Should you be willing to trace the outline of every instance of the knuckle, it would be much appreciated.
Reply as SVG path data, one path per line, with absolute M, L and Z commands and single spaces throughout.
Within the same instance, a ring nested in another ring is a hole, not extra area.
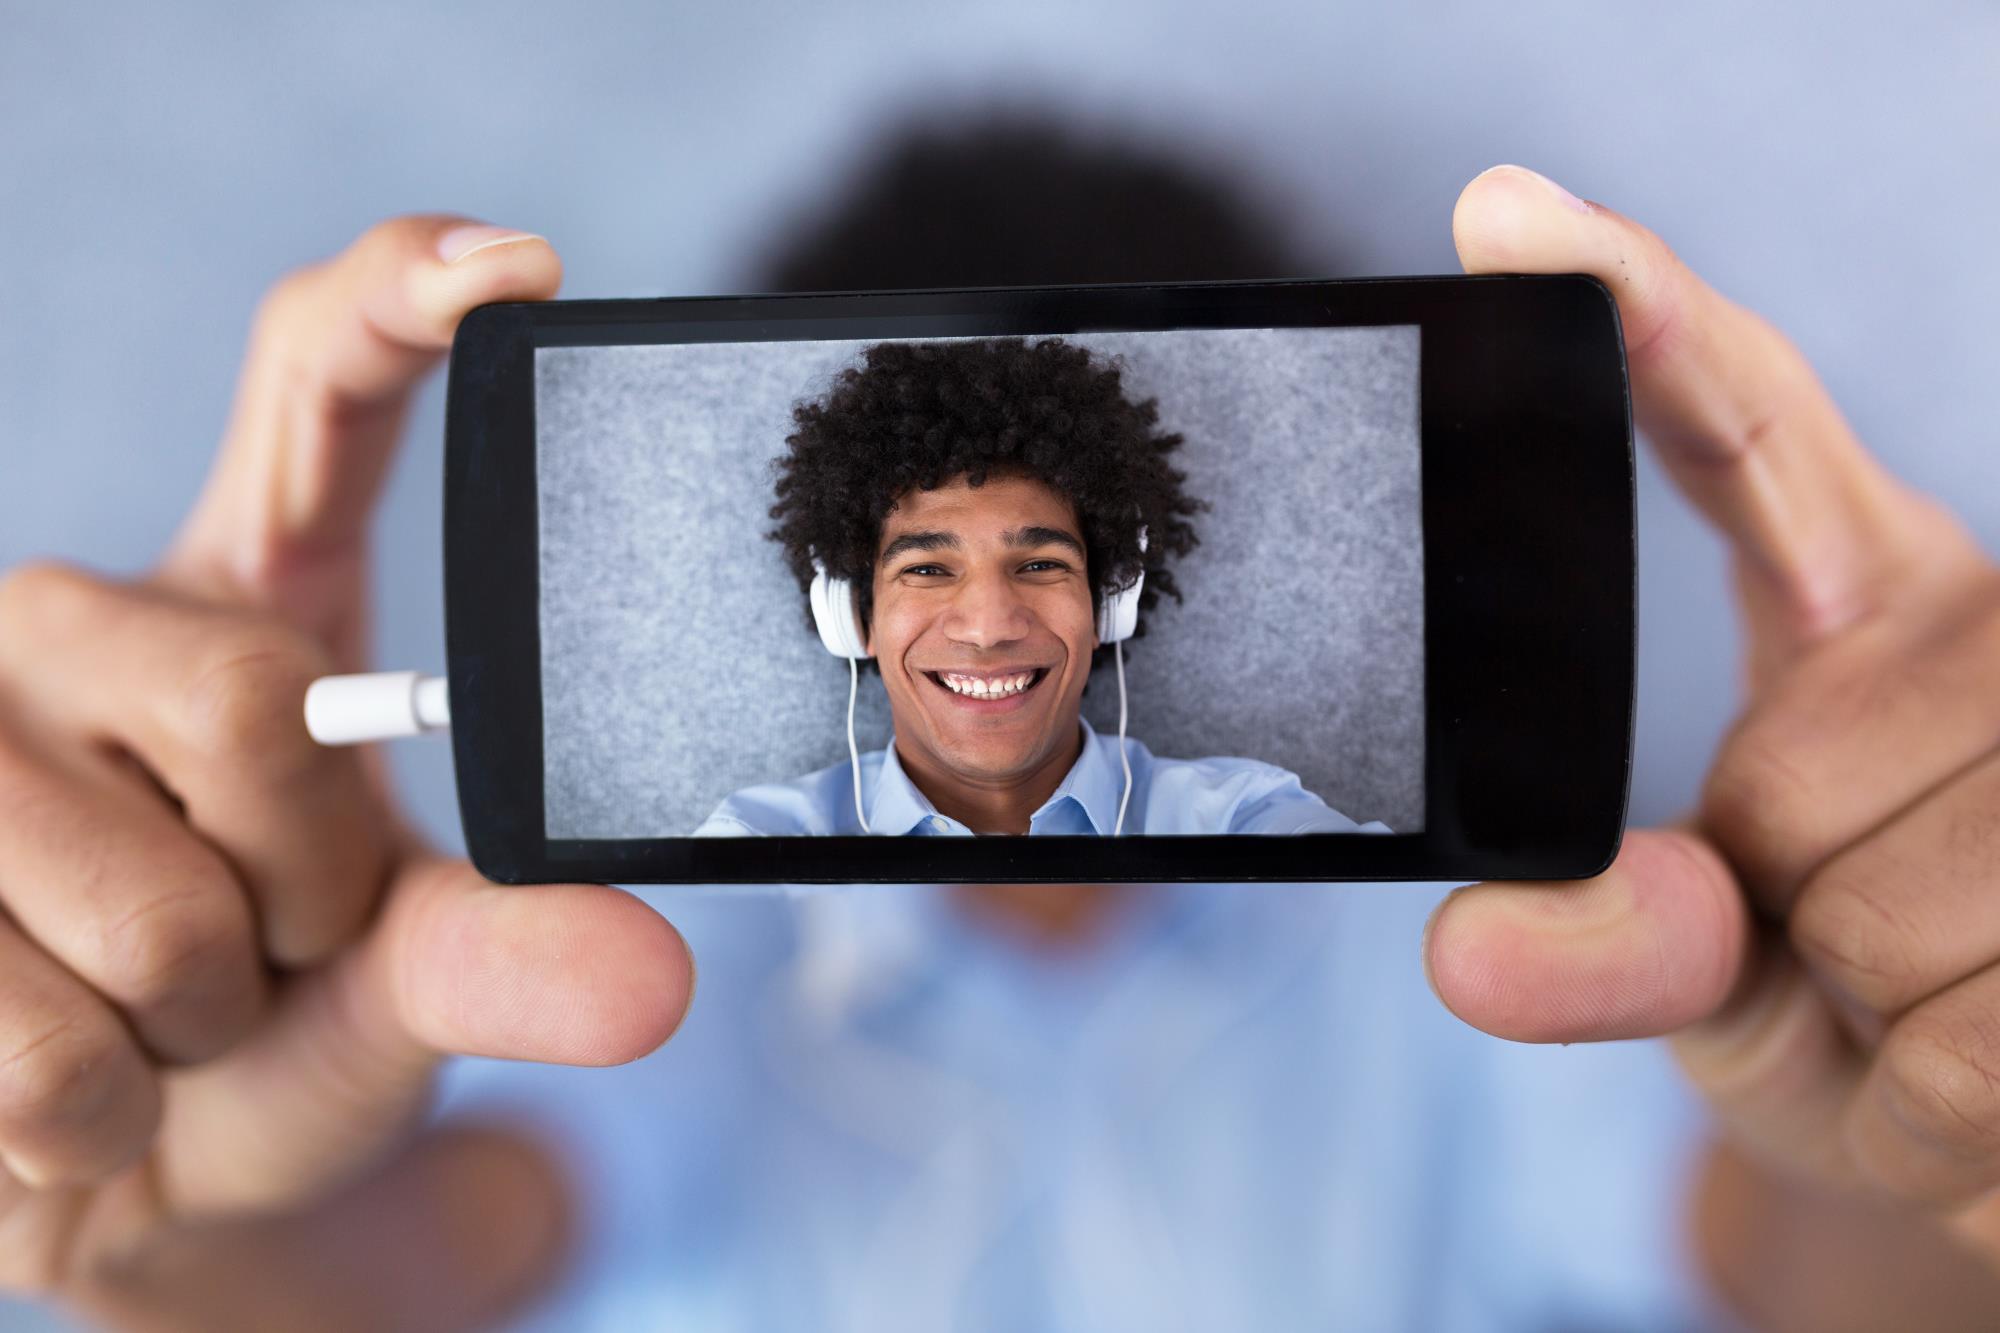
M 1703 824 L 1726 852 L 1758 877 L 1779 873 L 1783 864 L 1798 857 L 1799 851 L 1821 845 L 1819 826 L 1824 796 L 1795 761 L 1777 727 L 1754 719 L 1725 740 L 1717 760 L 1705 779 L 1700 800 Z
M 92 1032 L 81 1018 L 68 1014 L 0 1052 L 0 1121 L 15 1127 L 61 1125 L 85 1119 L 93 1112 L 112 1071 L 115 1044 L 106 1034 Z
M 398 236 L 422 225 L 421 214 L 388 218 L 367 228 L 340 253 L 287 270 L 271 283 L 259 300 L 252 323 L 252 348 L 280 365 L 311 360 L 314 349 L 324 340 L 330 301 L 337 297 L 337 274 L 364 261 L 366 255 L 396 245 Z
M 402 250 L 413 239 L 427 236 L 439 221 L 450 215 L 436 213 L 417 212 L 392 215 L 378 220 L 366 228 L 349 247 L 347 253 L 352 254 L 376 250 L 394 252 Z
M 1977 1160 L 2000 1152 L 2000 1040 L 1992 1025 L 1971 1017 L 1944 1024 L 1932 1023 L 1896 1033 L 1881 1049 L 1882 1073 L 1898 1120 L 1919 1139 L 1950 1154 Z
M 101 925 L 97 937 L 98 983 L 120 1003 L 142 1010 L 155 1008 L 195 989 L 206 989 L 209 977 L 230 973 L 235 955 L 251 948 L 240 914 L 228 908 L 229 900 L 221 894 L 186 890 L 153 897 Z
M 1907 913 L 1898 906 L 1899 894 L 1882 880 L 1834 862 L 1814 877 L 1801 895 L 1786 925 L 1792 945 L 1809 961 L 1825 971 L 1862 1003 L 1881 1012 L 1894 1011 L 1915 998 L 1911 991 L 1921 986 L 1921 942 Z
M 43 768 L 6 734 L 0 731 L 0 824 L 9 827 L 63 827 L 72 821 L 62 817 L 68 813 L 68 801 Z
M 1691 332 L 1693 277 L 1666 242 L 1644 226 L 1625 219 L 1629 241 L 1622 249 L 1617 288 L 1621 315 L 1629 321 L 1625 329 L 1628 356 L 1635 365 L 1657 364 L 1666 360 Z
M 1968 801 L 1947 811 L 1939 848 L 1940 857 L 1947 864 L 1966 866 L 1984 881 L 2000 884 L 2000 754 L 1984 765 L 1975 789 L 1978 799 Z
M 199 760 L 228 765 L 230 770 L 266 780 L 283 780 L 316 758 L 303 722 L 303 698 L 309 682 L 331 668 L 322 651 L 301 633 L 275 622 L 258 620 L 219 634 L 191 668 L 178 716 L 181 743 Z
M 80 568 L 59 560 L 43 558 L 21 563 L 0 574 L 0 627 L 11 632 L 0 635 L 0 644 L 14 638 L 17 634 L 33 634 L 38 627 L 80 600 L 82 594 L 98 585 L 98 580 Z
M 259 339 L 275 337 L 281 339 L 297 329 L 316 303 L 316 294 L 323 282 L 325 266 L 323 261 L 297 267 L 284 273 L 268 287 L 257 302 L 252 329 Z

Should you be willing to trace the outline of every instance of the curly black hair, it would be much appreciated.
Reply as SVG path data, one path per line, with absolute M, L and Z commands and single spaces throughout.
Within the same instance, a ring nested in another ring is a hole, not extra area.
M 766 535 L 780 544 L 802 591 L 810 588 L 816 555 L 834 576 L 851 579 L 864 627 L 872 615 L 872 576 L 884 520 L 899 497 L 915 489 L 934 490 L 962 476 L 974 488 L 994 476 L 1024 476 L 1041 481 L 1074 503 L 1087 553 L 1087 574 L 1094 601 L 1110 590 L 1129 587 L 1142 567 L 1145 575 L 1134 639 L 1146 633 L 1145 615 L 1163 594 L 1181 599 L 1167 560 L 1186 555 L 1199 541 L 1188 516 L 1211 507 L 1182 490 L 1187 476 L 1166 461 L 1184 437 L 1158 430 L 1156 399 L 1134 402 L 1122 391 L 1122 364 L 1096 362 L 1086 350 L 1053 336 L 1029 342 L 1014 337 L 927 343 L 882 343 L 866 349 L 862 365 L 841 370 L 824 398 L 795 406 L 788 452 L 773 463 L 778 501 L 768 512 L 780 524 Z M 1093 654 L 1093 669 L 1112 651 L 1104 645 Z M 1142 524 L 1148 536 L 1143 556 L 1137 542 Z

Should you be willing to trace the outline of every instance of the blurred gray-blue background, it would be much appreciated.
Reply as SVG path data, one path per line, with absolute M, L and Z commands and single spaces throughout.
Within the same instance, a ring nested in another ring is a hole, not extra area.
M 1984 1 L 1884 7 L 1817 4 L 1329 3 L 1222 7 L 1200 0 L 1053 3 L 673 6 L 624 2 L 560 9 L 523 3 L 227 6 L 8 4 L 0 42 L 0 565 L 48 552 L 127 572 L 147 565 L 195 494 L 225 416 L 252 304 L 280 272 L 337 250 L 375 219 L 404 211 L 453 210 L 547 234 L 567 262 L 566 297 L 709 293 L 745 287 L 777 229 L 813 213 L 878 136 L 908 118 L 1002 101 L 1172 146 L 1242 177 L 1336 273 L 1455 272 L 1448 218 L 1458 189 L 1488 164 L 1518 160 L 1649 224 L 1722 291 L 1762 312 L 1797 339 L 1864 437 L 1895 471 L 1956 504 L 1990 549 L 2000 546 L 2000 452 L 1994 421 L 2000 269 L 1991 226 L 2000 212 L 2000 9 Z M 1736 698 L 1735 632 L 1720 550 L 1648 462 L 1641 472 L 1641 664 L 1634 821 L 1671 818 L 1689 799 Z M 441 668 L 440 385 L 421 401 L 379 522 L 380 659 L 388 665 Z M 403 786 L 427 826 L 449 846 L 458 840 L 445 746 L 413 743 L 395 751 Z M 30 1325 L 0 1302 L 0 1327 Z

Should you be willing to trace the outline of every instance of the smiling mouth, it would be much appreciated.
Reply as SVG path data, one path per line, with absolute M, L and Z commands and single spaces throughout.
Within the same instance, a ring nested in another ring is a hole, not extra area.
M 990 705 L 1011 703 L 1032 691 L 1047 677 L 1050 668 L 1038 667 L 1016 672 L 977 674 L 930 670 L 921 673 L 956 703 L 971 705 Z

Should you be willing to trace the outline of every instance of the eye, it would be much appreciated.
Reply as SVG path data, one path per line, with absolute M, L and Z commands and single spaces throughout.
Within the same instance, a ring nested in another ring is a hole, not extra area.
M 902 572 L 906 574 L 918 575 L 941 574 L 946 572 L 941 565 L 930 563 L 905 566 Z
M 1049 559 L 1039 559 L 1022 566 L 1024 570 L 1033 569 L 1036 565 L 1046 566 L 1059 572 L 1067 572 L 1068 567 L 1060 561 Z

